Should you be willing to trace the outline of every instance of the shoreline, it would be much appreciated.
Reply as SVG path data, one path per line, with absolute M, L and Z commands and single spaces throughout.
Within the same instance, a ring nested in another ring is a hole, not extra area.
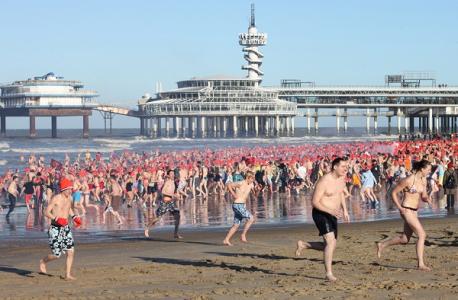
M 140 229 L 95 230 L 84 230 L 72 229 L 75 240 L 78 244 L 84 244 L 113 243 L 125 241 L 134 238 L 143 238 L 144 230 Z M 42 244 L 47 245 L 47 231 L 32 230 L 26 232 L 27 234 L 12 235 L 10 234 L 0 236 L 0 241 L 4 241 L 0 245 L 0 249 L 7 248 L 30 246 L 37 244 Z M 273 231 L 278 230 L 285 230 L 316 229 L 314 222 L 289 221 L 283 222 L 279 222 L 261 223 L 256 223 L 251 227 L 250 232 L 260 230 L 269 230 Z M 199 225 L 185 225 L 180 227 L 180 233 L 185 235 L 192 234 L 218 233 L 225 234 L 232 224 L 225 224 L 223 225 L 209 225 L 205 226 Z M 344 223 L 339 220 L 339 226 L 355 225 L 362 226 L 373 223 L 382 224 L 386 222 L 401 220 L 401 218 L 391 218 L 387 217 L 386 219 L 364 220 L 353 221 L 349 223 Z M 150 234 L 153 238 L 155 234 L 164 235 L 173 231 L 173 225 L 162 225 L 150 230 Z M 452 214 L 419 216 L 421 220 L 458 218 L 458 214 Z
M 0 285 L 4 297 L 14 299 L 41 299 L 53 297 L 59 299 L 76 299 L 93 297 L 97 299 L 235 299 L 294 299 L 315 298 L 360 299 L 368 297 L 372 299 L 402 299 L 406 298 L 425 299 L 437 298 L 452 299 L 458 297 L 458 232 L 457 215 L 443 218 L 421 218 L 422 223 L 428 235 L 425 250 L 427 263 L 434 267 L 432 272 L 416 271 L 415 238 L 407 245 L 386 249 L 381 260 L 376 260 L 374 242 L 388 236 L 393 236 L 402 229 L 402 220 L 394 220 L 339 224 L 339 235 L 334 264 L 334 273 L 340 280 L 335 284 L 325 283 L 321 251 L 306 250 L 301 257 L 294 257 L 295 243 L 298 239 L 321 241 L 313 224 L 300 224 L 292 226 L 254 226 L 248 235 L 249 244 L 242 244 L 238 239 L 240 232 L 234 238 L 234 247 L 222 246 L 226 229 L 215 230 L 183 231 L 184 240 L 172 239 L 173 230 L 152 231 L 150 240 L 137 233 L 122 237 L 110 242 L 80 242 L 76 236 L 74 275 L 79 279 L 72 284 L 59 278 L 64 272 L 65 258 L 49 264 L 48 271 L 53 277 L 37 275 L 38 260 L 49 252 L 46 239 L 34 245 L 6 246 L 0 248 Z

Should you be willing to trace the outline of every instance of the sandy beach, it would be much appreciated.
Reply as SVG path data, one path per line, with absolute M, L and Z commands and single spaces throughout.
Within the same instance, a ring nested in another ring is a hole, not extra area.
M 0 245 L 0 286 L 2 299 L 225 299 L 410 299 L 456 299 L 458 295 L 458 218 L 451 217 L 422 220 L 428 234 L 426 250 L 426 261 L 434 270 L 428 273 L 416 271 L 415 238 L 407 246 L 396 246 L 385 251 L 381 260 L 376 259 L 374 242 L 395 234 L 403 227 L 400 220 L 381 221 L 368 223 L 341 224 L 335 257 L 334 273 L 340 280 L 334 284 L 323 281 L 322 253 L 312 250 L 304 251 L 301 257 L 294 257 L 296 239 L 319 240 L 314 225 L 266 226 L 255 227 L 249 236 L 250 244 L 243 244 L 237 240 L 234 247 L 224 247 L 220 243 L 224 236 L 224 229 L 204 231 L 184 231 L 185 239 L 177 241 L 172 239 L 172 231 L 151 232 L 152 239 L 144 239 L 139 231 L 123 235 L 117 235 L 112 242 L 85 242 L 77 245 L 74 275 L 79 279 L 74 282 L 66 282 L 59 277 L 64 274 L 64 259 L 48 265 L 48 272 L 54 276 L 49 277 L 37 274 L 38 260 L 48 252 L 46 239 L 32 245 Z

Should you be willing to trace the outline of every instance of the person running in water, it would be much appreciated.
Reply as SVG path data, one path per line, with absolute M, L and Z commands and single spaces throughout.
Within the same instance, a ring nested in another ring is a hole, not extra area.
M 71 275 L 71 271 L 74 255 L 74 242 L 72 233 L 68 223 L 68 216 L 72 218 L 75 227 L 79 227 L 81 224 L 81 219 L 77 216 L 74 215 L 72 207 L 72 191 L 73 183 L 64 177 L 60 182 L 60 193 L 52 198 L 45 211 L 45 216 L 51 220 L 51 224 L 48 231 L 49 243 L 52 253 L 40 260 L 39 269 L 41 274 L 47 275 L 46 263 L 58 259 L 62 253 L 66 253 L 67 257 L 66 264 L 66 280 L 75 280 L 76 278 Z
M 19 191 L 18 184 L 19 178 L 15 175 L 14 175 L 11 182 L 9 184 L 7 190 L 8 199 L 10 202 L 9 209 L 6 215 L 6 219 L 10 219 L 9 218 L 11 214 L 14 210 L 16 206 L 17 199 L 19 196 Z
M 156 217 L 150 223 L 146 222 L 145 230 L 144 233 L 145 237 L 149 237 L 149 228 L 155 225 L 162 217 L 164 215 L 169 212 L 174 216 L 175 222 L 175 227 L 174 236 L 177 240 L 183 238 L 178 233 L 180 222 L 180 211 L 177 206 L 176 201 L 172 198 L 176 198 L 175 189 L 175 179 L 174 170 L 169 170 L 167 173 L 167 177 L 162 188 L 162 199 L 156 211 Z
M 242 233 L 240 238 L 242 242 L 247 243 L 246 235 L 249 229 L 254 222 L 254 218 L 252 214 L 247 210 L 246 206 L 246 202 L 254 188 L 254 173 L 248 170 L 245 175 L 245 179 L 242 181 L 231 183 L 227 185 L 228 190 L 234 198 L 234 204 L 233 202 L 232 207 L 234 214 L 234 223 L 227 234 L 223 242 L 224 245 L 230 246 L 234 245 L 230 241 L 232 237 L 237 231 L 243 219 L 247 219 Z
M 332 266 L 333 254 L 336 247 L 338 227 L 337 226 L 337 219 L 343 217 L 344 221 L 349 221 L 349 217 L 345 201 L 345 191 L 346 187 L 345 178 L 347 171 L 348 163 L 342 158 L 338 157 L 333 160 L 331 166 L 332 171 L 319 179 L 315 188 L 312 199 L 312 217 L 319 231 L 319 235 L 323 236 L 324 242 L 305 242 L 301 240 L 297 241 L 296 257 L 300 255 L 302 250 L 307 249 L 324 250 L 324 262 L 326 274 L 326 279 L 330 281 L 335 281 L 338 279 L 333 275 Z
M 432 269 L 424 264 L 424 245 L 426 237 L 426 234 L 418 218 L 418 210 L 420 202 L 420 199 L 431 204 L 431 199 L 428 197 L 426 189 L 426 177 L 431 171 L 431 163 L 426 160 L 422 160 L 414 165 L 413 174 L 401 180 L 397 186 L 392 190 L 392 197 L 393 201 L 399 210 L 404 223 L 403 233 L 401 235 L 388 240 L 382 241 L 377 243 L 377 258 L 381 258 L 382 252 L 385 248 L 393 245 L 406 244 L 410 241 L 412 234 L 415 233 L 418 238 L 416 246 L 416 250 L 418 262 L 418 269 L 424 271 L 429 271 Z M 403 193 L 404 197 L 402 203 L 399 199 L 398 193 Z
M 116 217 L 118 221 L 117 225 L 122 225 L 123 223 L 122 217 L 121 217 L 119 212 L 121 208 L 121 199 L 123 191 L 122 188 L 117 179 L 117 174 L 110 174 L 109 190 L 109 197 L 105 199 L 110 200 L 106 205 L 105 210 L 103 214 L 103 223 L 105 223 L 107 213 L 110 213 Z

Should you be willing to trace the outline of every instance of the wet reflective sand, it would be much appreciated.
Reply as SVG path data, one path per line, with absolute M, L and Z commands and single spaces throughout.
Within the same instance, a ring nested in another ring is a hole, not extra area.
M 256 225 L 267 224 L 313 223 L 311 216 L 311 191 L 303 191 L 298 195 L 293 194 L 289 198 L 286 194 L 272 193 L 266 193 L 256 198 L 252 197 L 247 204 L 248 209 L 256 216 Z M 181 213 L 181 227 L 189 229 L 207 228 L 211 229 L 226 227 L 232 225 L 233 214 L 230 200 L 224 196 L 211 195 L 208 199 L 199 198 L 179 202 Z M 149 208 L 145 211 L 139 204 L 135 203 L 133 207 L 128 208 L 124 204 L 121 213 L 125 220 L 123 225 L 118 226 L 116 221 L 111 215 L 107 216 L 106 224 L 102 222 L 103 205 L 99 203 L 101 213 L 97 214 L 95 209 L 89 208 L 86 215 L 83 219 L 83 225 L 75 234 L 96 238 L 104 236 L 109 232 L 141 231 L 146 218 L 153 218 L 155 208 Z M 43 238 L 48 227 L 48 222 L 37 208 L 28 213 L 26 207 L 22 206 L 17 208 L 8 221 L 5 217 L 6 210 L 0 214 L 0 240 L 9 240 Z M 353 196 L 346 201 L 352 222 L 370 221 L 399 218 L 398 210 L 393 208 L 392 203 L 385 201 L 384 188 L 379 193 L 380 203 L 373 209 L 367 204 L 363 204 L 355 191 Z M 444 209 L 445 203 L 434 198 L 432 208 L 425 204 L 420 211 L 420 216 L 443 216 L 450 213 Z M 154 236 L 154 230 L 172 230 L 173 220 L 172 215 L 166 215 L 151 232 Z M 24 202 L 20 201 L 19 205 Z

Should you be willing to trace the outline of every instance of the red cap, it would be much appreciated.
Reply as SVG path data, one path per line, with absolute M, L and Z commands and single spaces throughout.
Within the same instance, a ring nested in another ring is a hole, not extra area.
M 450 169 L 453 169 L 454 168 L 454 164 L 451 162 L 449 162 L 447 166 L 449 170 Z
M 73 186 L 73 182 L 70 180 L 66 178 L 63 178 L 60 182 L 60 190 L 61 192 L 67 190 L 67 189 L 71 189 Z

